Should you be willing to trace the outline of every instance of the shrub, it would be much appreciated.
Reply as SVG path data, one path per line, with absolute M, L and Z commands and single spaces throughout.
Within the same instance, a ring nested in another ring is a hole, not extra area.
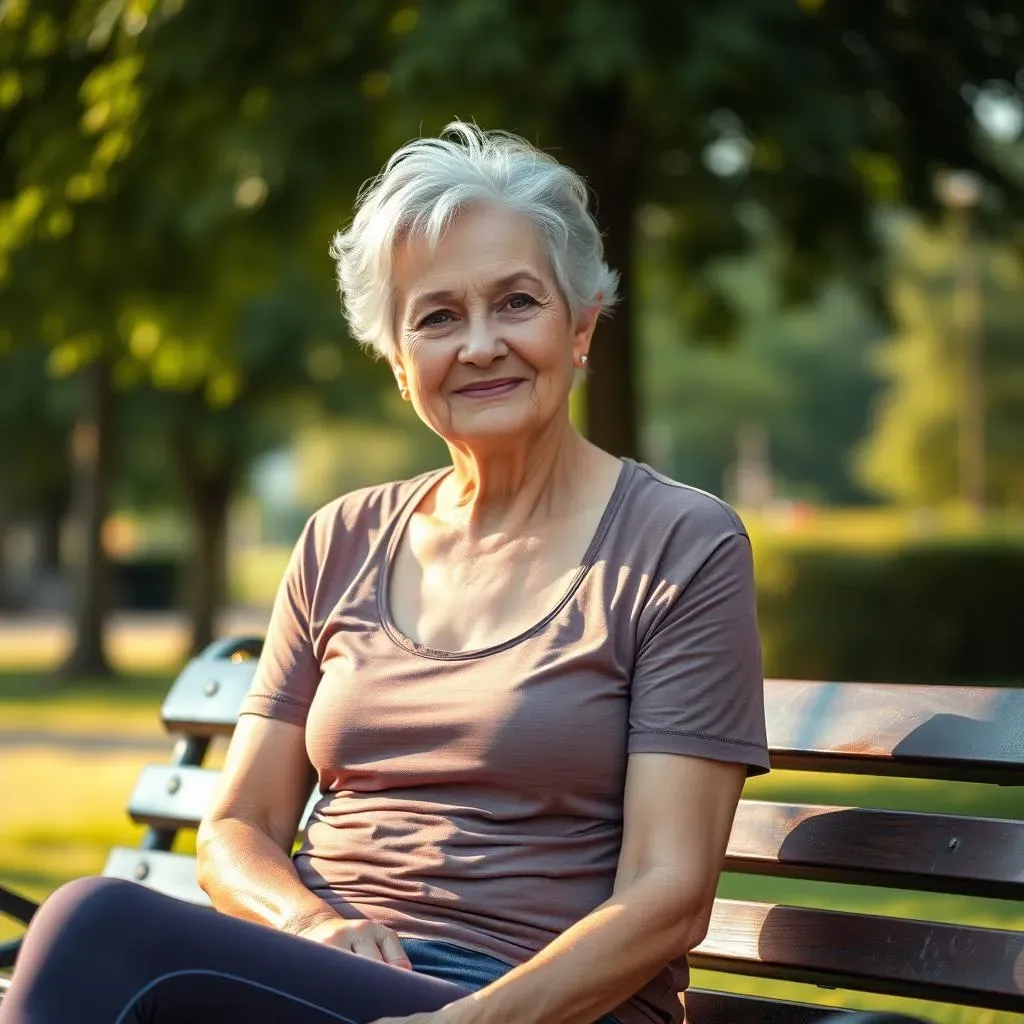
M 758 548 L 760 616 L 768 676 L 902 682 L 998 682 L 1024 678 L 1024 543 L 1017 539 L 988 540 L 915 543 L 887 551 L 856 554 L 834 549 L 768 542 Z

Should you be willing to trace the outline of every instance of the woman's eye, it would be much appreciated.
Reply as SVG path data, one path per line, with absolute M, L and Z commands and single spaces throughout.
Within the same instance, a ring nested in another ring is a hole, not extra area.
M 516 311 L 523 310 L 536 305 L 536 300 L 530 295 L 523 293 L 519 293 L 509 297 L 506 302 L 506 306 L 510 309 Z
M 418 327 L 422 328 L 427 327 L 442 326 L 448 323 L 451 318 L 447 311 L 441 310 L 427 314 L 419 323 Z

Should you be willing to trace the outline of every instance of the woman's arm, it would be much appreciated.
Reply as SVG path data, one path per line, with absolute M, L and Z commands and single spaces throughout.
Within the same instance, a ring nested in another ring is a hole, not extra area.
M 629 757 L 625 796 L 624 838 L 613 896 L 528 961 L 484 989 L 437 1012 L 402 1019 L 405 1024 L 590 1024 L 632 997 L 669 962 L 689 952 L 704 938 L 734 816 L 746 773 L 746 766 L 669 754 L 641 753 Z
M 314 781 L 305 750 L 303 728 L 290 723 L 244 714 L 237 723 L 212 805 L 200 824 L 197 837 L 197 878 L 218 911 L 288 931 L 292 923 L 327 912 L 331 909 L 302 884 L 289 857 L 303 809 Z
M 399 966 L 410 966 L 398 938 L 388 928 L 363 920 L 346 920 L 307 888 L 297 874 L 290 855 L 299 820 L 315 779 L 306 755 L 303 726 L 252 715 L 242 715 L 236 726 L 213 804 L 200 825 L 197 840 L 198 881 L 219 911 Z
M 703 940 L 735 812 L 746 773 L 746 766 L 667 754 L 634 754 L 629 757 L 625 795 L 623 844 L 613 896 L 526 963 L 467 1000 L 462 1016 L 453 1012 L 452 1021 L 485 1024 L 588 1024 L 632 997 L 670 961 L 689 952 Z

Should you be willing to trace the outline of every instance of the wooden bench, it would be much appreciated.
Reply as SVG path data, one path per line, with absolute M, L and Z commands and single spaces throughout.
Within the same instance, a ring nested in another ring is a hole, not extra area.
M 706 941 L 690 956 L 694 968 L 1012 1011 L 1024 1011 L 1024 933 L 719 898 Z M 1020 788 L 1024 812 L 1024 688 L 942 687 L 768 680 L 766 684 L 768 729 L 773 765 L 780 769 L 949 780 Z M 787 804 L 743 799 L 728 849 L 726 871 L 1024 901 L 1024 821 L 846 807 Z M 195 880 L 194 858 L 169 852 L 179 830 L 197 828 L 218 773 L 202 766 L 213 738 L 231 734 L 261 646 L 257 637 L 218 642 L 185 668 L 162 705 L 163 724 L 178 737 L 170 764 L 145 767 L 127 808 L 133 820 L 149 826 L 138 849 L 114 848 L 104 871 L 196 903 L 209 904 Z M 686 998 L 695 1024 L 813 1024 L 826 1012 L 824 1007 L 691 989 Z M 13 961 L 16 942 L 0 952 L 0 963 Z M 27 918 L 32 906 L 13 907 Z M 0 909 L 13 910 L 9 894 Z

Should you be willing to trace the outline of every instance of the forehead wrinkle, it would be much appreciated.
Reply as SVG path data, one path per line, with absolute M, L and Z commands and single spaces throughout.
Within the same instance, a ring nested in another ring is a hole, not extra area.
M 407 305 L 411 309 L 436 302 L 442 302 L 460 298 L 468 292 L 492 293 L 506 289 L 520 282 L 527 283 L 543 290 L 550 286 L 530 270 L 521 269 L 487 282 L 481 286 L 471 283 L 468 287 L 435 289 L 410 296 Z

